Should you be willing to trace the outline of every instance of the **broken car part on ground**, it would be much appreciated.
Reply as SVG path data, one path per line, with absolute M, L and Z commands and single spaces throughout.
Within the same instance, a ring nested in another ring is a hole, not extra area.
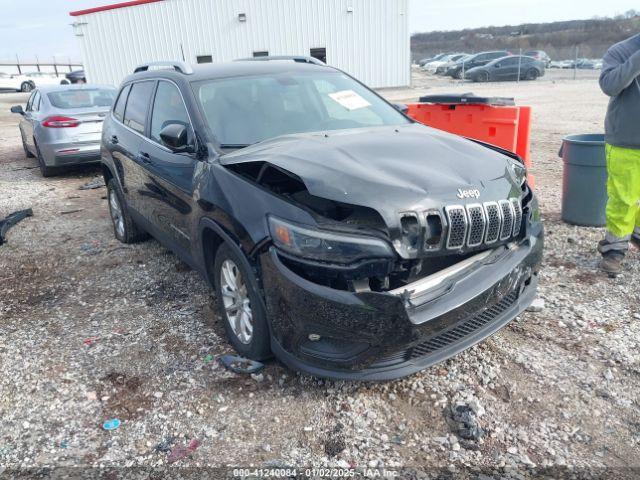
M 6 234 L 8 230 L 19 222 L 25 219 L 25 218 L 33 216 L 33 212 L 31 208 L 23 210 L 17 211 L 12 213 L 2 220 L 0 220 L 0 246 L 6 242 Z
M 344 73 L 325 66 L 284 61 L 242 62 L 194 68 L 178 63 L 170 70 L 150 70 L 145 64 L 124 81 L 112 112 L 105 120 L 103 167 L 116 238 L 128 243 L 144 239 L 148 231 L 206 277 L 215 288 L 229 339 L 240 355 L 260 361 L 273 353 L 288 366 L 320 376 L 355 379 L 389 379 L 413 373 L 463 350 L 498 330 L 525 309 L 534 298 L 544 237 L 537 202 L 526 181 L 526 171 L 514 154 L 420 125 Z M 150 105 L 149 113 L 131 106 Z

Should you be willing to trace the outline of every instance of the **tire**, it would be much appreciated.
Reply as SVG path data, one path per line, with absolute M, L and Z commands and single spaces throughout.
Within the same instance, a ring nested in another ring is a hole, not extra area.
M 489 81 L 489 73 L 487 72 L 481 71 L 474 77 L 474 81 L 485 83 Z
M 25 157 L 30 158 L 34 158 L 35 156 L 29 151 L 25 141 L 24 135 L 21 129 L 20 131 L 23 149 L 24 151 Z
M 58 171 L 55 167 L 47 166 L 42 155 L 40 150 L 34 138 L 34 142 L 36 149 L 36 155 L 41 173 L 43 177 L 50 177 L 55 175 Z
M 62 85 L 68 85 L 70 82 L 68 80 L 64 79 L 59 83 Z
M 461 70 L 454 72 L 454 76 L 456 79 L 460 79 L 464 78 L 462 76 L 462 70 Z
M 121 242 L 126 244 L 137 243 L 145 240 L 149 237 L 148 233 L 141 229 L 134 221 L 128 211 L 125 200 L 118 183 L 115 179 L 111 179 L 107 185 L 107 196 L 109 207 L 109 211 L 115 237 Z
M 531 80 L 531 81 L 535 80 L 539 77 L 539 73 L 538 70 L 534 69 L 530 69 L 530 70 L 526 72 L 525 77 L 526 80 Z
M 30 92 L 33 90 L 34 86 L 32 83 L 24 81 L 21 85 L 20 91 L 26 93 Z
M 270 341 L 270 334 L 265 307 L 257 287 L 257 280 L 253 271 L 247 267 L 246 259 L 240 257 L 238 253 L 225 243 L 219 247 L 216 254 L 213 273 L 218 312 L 223 320 L 225 330 L 231 344 L 241 356 L 254 360 L 263 360 L 271 356 Z

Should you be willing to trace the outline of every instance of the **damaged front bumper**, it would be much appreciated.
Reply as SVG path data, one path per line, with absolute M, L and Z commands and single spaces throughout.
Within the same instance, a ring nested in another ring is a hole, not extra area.
M 285 265 L 273 247 L 261 256 L 262 277 L 267 310 L 271 320 L 272 350 L 279 359 L 290 367 L 319 377 L 366 380 L 389 380 L 409 375 L 454 355 L 494 333 L 523 311 L 535 299 L 538 269 L 542 258 L 543 232 L 541 223 L 537 222 L 531 226 L 525 239 L 481 253 L 403 288 L 381 293 L 368 291 L 354 292 L 334 289 L 314 283 L 299 276 Z

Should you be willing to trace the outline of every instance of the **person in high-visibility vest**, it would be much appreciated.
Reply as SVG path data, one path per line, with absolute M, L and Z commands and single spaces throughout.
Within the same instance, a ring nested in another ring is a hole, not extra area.
M 606 209 L 607 231 L 604 239 L 599 242 L 598 249 L 602 256 L 601 269 L 611 276 L 616 276 L 622 272 L 622 262 L 629 248 L 630 240 L 640 247 L 640 33 L 611 47 L 604 57 L 600 81 L 601 90 L 610 97 L 605 123 L 605 132 L 608 179 L 607 185 L 608 201 Z

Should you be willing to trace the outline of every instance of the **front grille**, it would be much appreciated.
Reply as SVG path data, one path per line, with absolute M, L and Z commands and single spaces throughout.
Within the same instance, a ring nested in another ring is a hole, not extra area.
M 502 222 L 501 217 L 500 210 L 497 203 L 493 202 L 489 202 L 484 204 L 485 209 L 487 214 L 487 224 L 488 222 L 487 230 L 485 238 L 485 243 L 489 244 L 497 241 L 500 233 L 501 223 Z
M 513 231 L 513 236 L 518 236 L 520 232 L 522 223 L 523 213 L 521 202 L 519 199 L 511 198 L 511 203 L 515 213 Z
M 447 249 L 461 249 L 465 244 L 468 222 L 464 207 L 460 206 L 450 206 L 445 209 L 449 226 L 449 231 L 447 239 Z
M 499 203 L 501 211 L 502 217 L 503 222 L 500 236 L 500 240 L 505 240 L 512 236 L 513 227 L 514 223 L 514 214 L 512 205 L 509 200 L 501 200 Z
M 402 213 L 400 220 L 402 228 L 402 242 L 405 250 L 417 256 L 420 253 L 435 252 L 442 249 L 451 250 L 462 250 L 466 248 L 475 248 L 485 245 L 489 247 L 499 241 L 504 242 L 518 236 L 521 232 L 524 214 L 520 198 L 512 198 L 494 202 L 488 202 L 465 205 L 449 205 L 444 207 L 444 216 L 437 210 L 430 210 L 419 215 L 415 212 L 408 212 Z
M 452 329 L 442 333 L 408 350 L 405 358 L 414 359 L 426 356 L 433 353 L 438 350 L 443 349 L 454 343 L 459 341 L 465 337 L 470 335 L 488 324 L 515 304 L 518 298 L 519 294 L 518 290 L 514 290 L 499 302 Z
M 476 204 L 478 205 L 471 205 L 467 206 L 467 211 L 469 223 L 469 233 L 467 243 L 468 247 L 473 247 L 478 246 L 482 243 L 484 236 L 486 222 L 485 215 L 482 205 Z

